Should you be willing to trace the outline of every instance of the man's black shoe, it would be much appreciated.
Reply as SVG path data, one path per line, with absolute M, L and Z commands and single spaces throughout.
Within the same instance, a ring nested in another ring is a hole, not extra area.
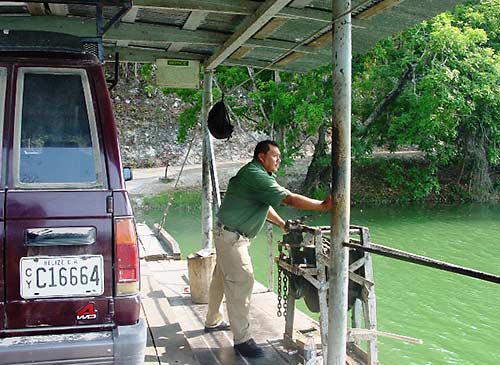
M 213 327 L 209 327 L 205 326 L 203 330 L 207 333 L 217 331 L 225 331 L 230 330 L 230 324 L 227 322 L 223 320 L 218 324 L 219 325 Z
M 257 345 L 253 339 L 250 339 L 245 342 L 235 345 L 234 346 L 235 351 L 241 355 L 245 357 L 255 358 L 264 356 L 264 352 L 262 348 Z

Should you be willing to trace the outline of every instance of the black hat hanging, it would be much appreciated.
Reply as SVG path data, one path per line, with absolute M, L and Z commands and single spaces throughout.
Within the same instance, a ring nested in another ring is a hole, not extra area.
M 213 105 L 208 115 L 207 124 L 210 132 L 214 138 L 219 139 L 229 139 L 231 136 L 234 128 L 231 124 L 228 112 L 224 102 L 224 94 L 222 94 L 221 100 Z

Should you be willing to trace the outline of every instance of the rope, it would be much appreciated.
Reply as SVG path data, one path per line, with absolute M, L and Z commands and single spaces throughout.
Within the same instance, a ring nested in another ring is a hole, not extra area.
M 195 129 L 195 131 L 189 145 L 188 150 L 186 154 L 180 170 L 173 188 L 173 191 L 175 191 L 178 185 L 180 178 L 182 174 L 189 155 L 193 145 L 193 143 L 195 139 L 197 134 Z M 173 195 L 172 195 L 168 202 L 164 211 L 159 225 L 158 232 L 160 232 L 163 227 L 164 224 L 169 211 L 169 209 L 172 204 L 174 198 Z

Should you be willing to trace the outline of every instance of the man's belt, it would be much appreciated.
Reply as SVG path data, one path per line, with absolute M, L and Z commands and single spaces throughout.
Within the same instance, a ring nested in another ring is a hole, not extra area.
M 236 229 L 232 227 L 227 226 L 221 223 L 217 223 L 217 226 L 223 230 L 234 233 L 238 234 L 246 238 L 250 238 L 248 236 Z

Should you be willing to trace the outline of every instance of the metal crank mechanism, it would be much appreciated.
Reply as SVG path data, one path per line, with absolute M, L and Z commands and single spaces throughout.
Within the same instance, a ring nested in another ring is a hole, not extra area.
M 279 255 L 276 259 L 278 267 L 278 294 L 277 315 L 285 317 L 284 347 L 288 349 L 303 349 L 304 341 L 293 327 L 295 304 L 293 299 L 303 298 L 309 310 L 319 314 L 319 323 L 322 347 L 327 344 L 328 312 L 328 269 L 330 265 L 330 238 L 332 231 L 330 226 L 309 226 L 302 224 L 307 220 L 321 216 L 323 214 L 313 214 L 286 221 L 285 227 L 286 233 L 278 244 Z M 349 355 L 360 365 L 378 365 L 378 353 L 377 336 L 383 336 L 413 343 L 423 343 L 420 339 L 390 333 L 377 330 L 375 289 L 371 253 L 472 277 L 478 279 L 500 284 L 500 276 L 460 266 L 380 245 L 371 242 L 368 227 L 351 225 L 349 229 L 349 241 L 342 244 L 349 249 L 348 311 L 351 312 L 352 324 L 347 333 L 347 348 Z M 367 341 L 364 347 L 359 346 L 362 341 Z
M 287 221 L 285 227 L 286 233 L 278 244 L 279 255 L 275 258 L 278 266 L 277 302 L 277 317 L 285 316 L 284 348 L 291 350 L 295 349 L 304 350 L 305 336 L 300 330 L 294 327 L 295 300 L 289 300 L 303 298 L 306 305 L 312 312 L 319 313 L 319 337 L 317 343 L 321 343 L 321 348 L 326 350 L 328 327 L 328 271 L 330 260 L 330 240 L 331 230 L 330 226 L 308 226 L 303 224 L 306 220 L 318 217 L 318 214 L 304 216 L 296 219 Z M 349 274 L 348 307 L 352 314 L 353 328 L 349 333 L 347 348 L 352 358 L 356 358 L 356 363 L 364 365 L 378 365 L 376 326 L 376 303 L 370 255 L 356 247 L 349 250 Z M 356 226 L 350 226 L 350 235 L 358 238 L 361 247 L 366 247 L 370 245 L 368 228 Z M 358 346 L 361 341 L 368 341 L 364 348 Z M 362 352 L 364 356 L 354 356 Z

